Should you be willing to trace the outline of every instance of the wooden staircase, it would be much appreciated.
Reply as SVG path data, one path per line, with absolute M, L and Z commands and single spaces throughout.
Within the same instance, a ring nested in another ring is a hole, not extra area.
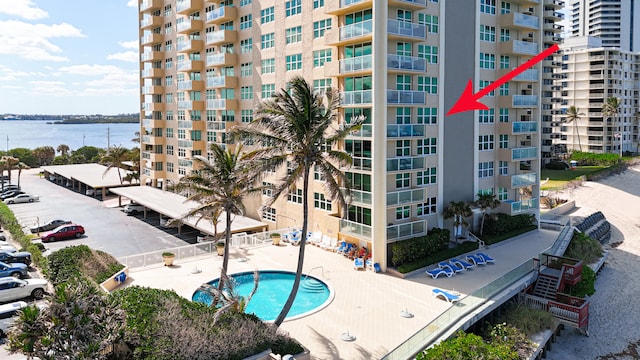
M 555 300 L 556 298 L 558 282 L 559 281 L 558 277 L 547 275 L 541 273 L 538 277 L 532 295 L 539 297 L 544 298 L 551 300 Z

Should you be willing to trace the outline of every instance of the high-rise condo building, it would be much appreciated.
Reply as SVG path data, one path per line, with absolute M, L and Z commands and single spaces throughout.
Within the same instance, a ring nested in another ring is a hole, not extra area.
M 471 79 L 477 92 L 558 41 L 561 0 L 285 0 L 281 1 L 253 0 L 211 1 L 197 0 L 140 0 L 141 91 L 143 183 L 158 187 L 175 182 L 194 169 L 193 156 L 207 156 L 208 143 L 234 145 L 227 133 L 236 125 L 252 121 L 255 105 L 278 89 L 285 88 L 291 75 L 302 75 L 319 90 L 333 86 L 342 93 L 338 124 L 347 123 L 355 116 L 364 115 L 367 121 L 360 131 L 351 135 L 341 144 L 333 144 L 351 153 L 354 165 L 343 169 L 354 187 L 350 208 L 340 210 L 323 192 L 323 180 L 319 173 L 311 174 L 310 230 L 366 246 L 383 269 L 390 264 L 392 243 L 423 235 L 432 227 L 451 227 L 451 220 L 442 219 L 443 209 L 452 201 L 474 201 L 479 193 L 493 193 L 503 202 L 499 210 L 509 214 L 538 213 L 540 151 L 550 151 L 551 143 L 541 143 L 540 130 L 551 124 L 555 60 L 550 57 L 503 84 L 481 100 L 490 109 L 445 116 Z M 259 210 L 269 193 L 247 200 L 248 216 L 264 221 L 272 229 L 302 225 L 302 190 L 297 188 L 270 208 Z M 286 174 L 287 168 L 277 169 L 263 181 L 272 183 Z
M 624 51 L 640 51 L 640 37 L 637 32 L 640 31 L 640 1 L 634 0 L 569 0 L 567 9 L 570 14 L 570 34 L 574 37 L 592 36 L 602 38 L 602 47 L 613 47 L 618 48 Z

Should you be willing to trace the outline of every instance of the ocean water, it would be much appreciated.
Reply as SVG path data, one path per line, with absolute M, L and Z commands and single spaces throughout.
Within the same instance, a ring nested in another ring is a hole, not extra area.
M 130 140 L 135 137 L 135 133 L 140 130 L 140 125 L 136 123 L 88 124 L 54 124 L 44 120 L 0 120 L 0 150 L 4 151 L 8 149 L 21 148 L 33 149 L 42 146 L 50 146 L 56 149 L 61 143 L 69 146 L 72 151 L 84 146 L 93 146 L 105 149 L 109 146 L 120 146 L 131 149 L 140 145 Z

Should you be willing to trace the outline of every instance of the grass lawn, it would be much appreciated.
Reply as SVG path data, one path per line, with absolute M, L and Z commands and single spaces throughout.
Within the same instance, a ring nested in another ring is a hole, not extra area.
M 601 169 L 606 168 L 606 166 L 580 166 L 573 170 L 556 170 L 542 169 L 540 177 L 541 182 L 548 178 L 550 178 L 548 182 L 541 186 L 541 190 L 557 190 L 562 188 L 566 184 L 570 181 L 575 179 L 580 176 L 592 173 Z

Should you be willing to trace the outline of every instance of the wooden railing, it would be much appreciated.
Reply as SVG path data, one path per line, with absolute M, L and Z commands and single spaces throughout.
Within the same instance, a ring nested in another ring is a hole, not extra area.
M 557 301 L 547 299 L 528 294 L 525 294 L 525 304 L 529 307 L 538 309 L 550 312 L 557 320 L 566 325 L 581 329 L 586 331 L 588 327 L 589 311 L 589 303 L 587 300 L 560 293 L 557 296 Z
M 564 285 L 574 285 L 582 279 L 582 270 L 583 264 L 581 260 L 547 254 L 542 254 L 541 259 L 541 264 L 551 268 L 557 269 L 562 271 L 561 282 L 565 282 L 560 286 L 564 289 Z

